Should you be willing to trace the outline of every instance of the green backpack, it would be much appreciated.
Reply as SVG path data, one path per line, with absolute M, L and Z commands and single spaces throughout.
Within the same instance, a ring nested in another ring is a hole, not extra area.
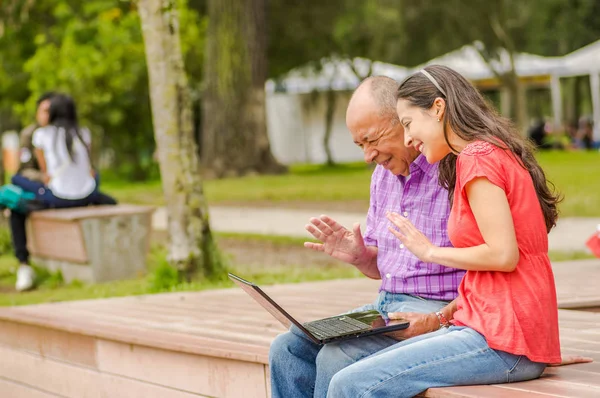
M 33 192 L 24 191 L 21 187 L 11 184 L 7 184 L 0 187 L 0 207 L 8 208 L 21 213 L 26 213 L 32 209 L 30 205 L 36 202 L 36 196 Z

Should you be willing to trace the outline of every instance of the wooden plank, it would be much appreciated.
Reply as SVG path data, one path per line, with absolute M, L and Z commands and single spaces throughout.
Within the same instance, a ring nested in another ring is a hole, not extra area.
M 31 316 L 27 314 L 13 313 L 12 320 L 16 322 L 30 324 L 84 335 L 109 340 L 194 354 L 268 364 L 268 346 L 261 346 L 199 336 L 155 330 L 149 330 L 144 328 L 104 323 L 96 320 L 76 319 L 65 320 L 57 318 L 56 314 Z M 0 319 L 4 319 L 5 313 L 0 312 Z
M 568 366 L 563 367 L 551 367 L 546 369 L 545 374 L 552 375 L 554 380 L 591 387 L 600 388 L 600 373 L 592 371 L 588 371 L 588 367 L 584 366 L 581 366 L 577 368 L 572 368 Z
M 96 360 L 96 345 L 93 338 L 77 334 L 73 334 L 62 331 L 43 328 L 43 327 L 7 322 L 9 321 L 0 321 L 0 344 L 11 348 L 34 353 L 43 357 L 54 358 L 62 361 L 85 366 L 93 368 L 97 367 Z
M 553 271 L 555 278 L 559 308 L 576 308 L 600 306 L 600 291 L 594 283 L 587 283 L 591 280 L 600 280 L 600 259 L 592 259 L 588 260 L 582 260 L 562 262 L 556 262 L 552 264 Z
M 39 219 L 31 218 L 28 222 L 28 238 L 29 249 L 33 257 L 52 258 L 80 264 L 85 264 L 88 260 L 87 251 L 83 239 L 83 235 L 80 227 L 77 223 L 38 218 Z
M 571 382 L 568 380 L 563 380 L 555 375 L 559 374 L 563 371 L 559 370 L 554 374 L 549 374 L 552 372 L 546 372 L 540 379 L 523 382 L 507 384 L 501 386 L 509 390 L 516 390 L 523 392 L 531 392 L 556 395 L 556 396 L 586 398 L 596 398 L 600 396 L 600 386 L 587 386 Z
M 175 390 L 114 375 L 105 374 L 86 368 L 45 359 L 38 356 L 0 347 L 0 355 L 3 359 L 0 363 L 0 377 L 28 386 L 63 397 L 82 398 L 110 398 L 114 397 L 143 398 L 151 397 L 178 398 L 196 398 L 203 395 Z
M 100 340 L 98 344 L 98 363 L 102 372 L 122 375 L 134 379 L 209 396 L 228 398 L 247 397 L 266 397 L 266 389 L 263 364 L 244 362 L 179 353 L 151 348 L 135 346 Z M 148 366 L 148 364 L 160 364 L 160 366 Z
M 267 365 L 264 366 L 265 376 L 265 381 L 267 389 L 267 397 L 271 397 L 271 391 L 270 372 L 270 367 Z
M 33 219 L 65 220 L 72 221 L 87 218 L 96 218 L 117 216 L 122 215 L 143 214 L 145 213 L 150 214 L 154 212 L 155 208 L 151 206 L 147 206 L 123 204 L 112 206 L 91 206 L 62 209 L 52 209 L 32 212 L 30 216 Z
M 526 398 L 541 398 L 556 397 L 557 395 L 533 392 L 527 392 L 502 388 L 498 385 L 486 386 L 479 385 L 477 386 L 461 386 L 437 388 L 430 388 L 419 396 L 430 398 L 484 398 Z
M 34 388 L 18 383 L 0 378 L 0 396 L 5 397 L 32 398 L 61 398 L 57 395 L 53 394 Z

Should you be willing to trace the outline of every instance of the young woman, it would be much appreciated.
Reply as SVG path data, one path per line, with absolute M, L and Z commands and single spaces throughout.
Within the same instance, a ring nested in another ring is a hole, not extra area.
M 61 208 L 85 206 L 92 204 L 116 204 L 115 200 L 99 192 L 95 173 L 92 169 L 89 154 L 91 138 L 90 130 L 79 128 L 78 124 L 75 104 L 72 98 L 63 94 L 55 94 L 50 100 L 48 125 L 35 130 L 32 140 L 36 156 L 44 182 L 34 181 L 18 174 L 12 178 L 12 183 L 19 186 L 25 190 L 36 194 L 36 198 L 45 208 Z M 29 264 L 29 253 L 26 246 L 26 232 L 25 227 L 26 215 L 12 210 L 11 215 L 11 229 L 15 254 L 20 263 L 17 273 L 16 290 L 23 291 L 33 287 L 35 275 Z
M 447 67 L 430 66 L 406 79 L 398 90 L 397 113 L 405 131 L 405 143 L 423 154 L 429 163 L 439 162 L 439 182 L 449 190 L 452 208 L 448 224 L 449 236 L 454 247 L 436 247 L 407 219 L 396 213 L 387 214 L 394 227 L 389 227 L 402 244 L 421 260 L 467 271 L 460 286 L 456 312 L 451 320 L 441 319 L 447 326 L 437 331 L 401 342 L 343 370 L 334 377 L 330 385 L 328 397 L 388 396 L 411 397 L 431 387 L 514 382 L 538 378 L 547 365 L 561 362 L 556 293 L 549 259 L 547 233 L 556 224 L 558 196 L 548 187 L 545 175 L 533 156 L 532 147 L 507 120 L 499 116 L 465 78 Z

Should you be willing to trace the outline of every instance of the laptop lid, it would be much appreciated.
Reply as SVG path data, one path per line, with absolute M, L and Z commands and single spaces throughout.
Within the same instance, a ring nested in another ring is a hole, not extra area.
M 344 334 L 331 338 L 321 339 L 317 337 L 302 324 L 295 319 L 265 293 L 260 287 L 233 274 L 229 273 L 229 278 L 240 287 L 258 303 L 280 322 L 287 330 L 292 323 L 317 344 L 321 344 L 333 341 L 388 332 L 405 329 L 409 326 L 409 321 L 395 321 L 389 324 L 381 315 L 375 316 L 372 314 L 377 311 L 366 311 L 362 313 L 354 313 L 335 316 L 330 318 L 343 317 L 351 317 L 364 323 L 370 326 L 369 330 L 350 334 Z M 312 324 L 321 320 L 309 322 L 306 324 Z
M 302 324 L 296 320 L 273 300 L 263 291 L 258 286 L 235 275 L 230 273 L 228 273 L 229 278 L 240 287 L 273 316 L 287 329 L 289 328 L 292 323 L 308 334 L 310 334 Z

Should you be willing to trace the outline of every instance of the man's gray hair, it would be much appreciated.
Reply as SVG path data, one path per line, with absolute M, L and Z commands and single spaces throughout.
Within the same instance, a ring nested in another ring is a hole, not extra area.
M 364 84 L 369 84 L 368 91 L 379 111 L 379 115 L 383 117 L 389 117 L 392 122 L 397 122 L 398 118 L 396 109 L 397 97 L 397 91 L 399 87 L 399 83 L 395 80 L 386 76 L 371 76 L 363 80 L 359 85 L 355 91 L 355 94 Z

